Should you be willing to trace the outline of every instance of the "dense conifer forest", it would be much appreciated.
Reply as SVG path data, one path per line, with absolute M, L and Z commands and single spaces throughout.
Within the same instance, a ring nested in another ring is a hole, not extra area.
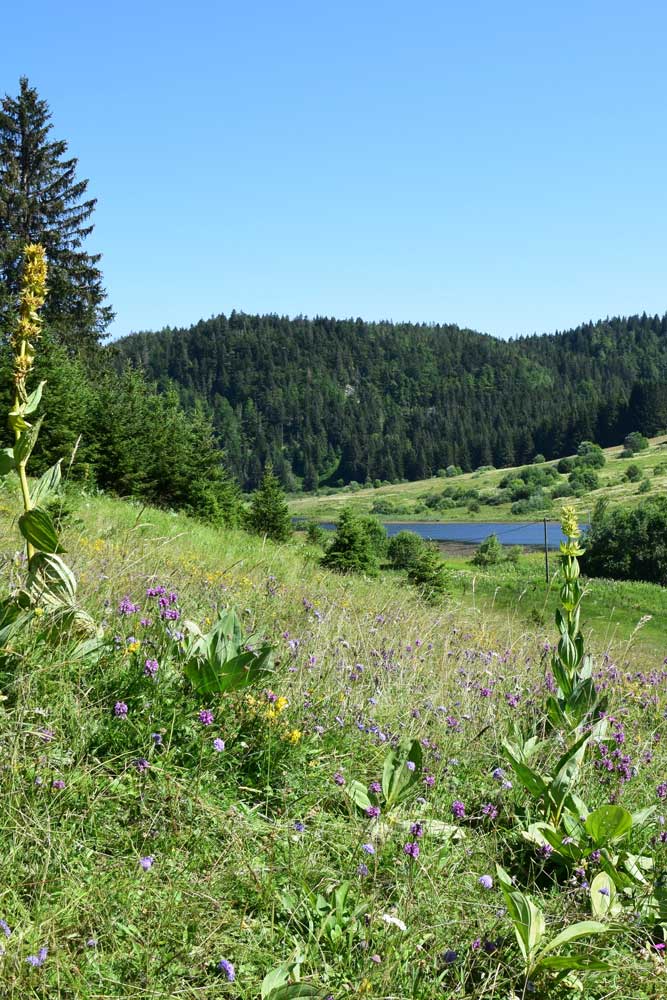
M 184 406 L 206 405 L 224 448 L 228 467 L 246 489 L 255 487 L 268 460 L 285 486 L 312 489 L 321 484 L 424 478 L 453 463 L 468 471 L 482 465 L 508 466 L 529 461 L 539 452 L 550 458 L 573 452 L 583 438 L 611 446 L 633 429 L 652 434 L 667 426 L 667 317 L 641 315 L 586 324 L 566 332 L 505 341 L 452 325 L 369 323 L 361 320 L 247 315 L 233 311 L 182 329 L 130 335 L 114 345 L 120 364 L 128 360 L 164 389 L 176 383 Z

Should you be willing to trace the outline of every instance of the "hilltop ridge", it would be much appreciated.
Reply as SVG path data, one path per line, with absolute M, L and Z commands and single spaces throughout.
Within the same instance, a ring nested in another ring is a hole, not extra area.
M 258 315 L 234 312 L 198 322 L 189 328 L 136 333 L 115 343 L 119 362 L 139 366 L 164 389 L 175 384 L 186 407 L 202 402 L 211 413 L 230 469 L 247 490 L 257 485 L 263 465 L 270 460 L 287 489 L 379 480 L 423 480 L 452 463 L 469 472 L 482 465 L 511 466 L 528 462 L 540 451 L 548 459 L 571 453 L 584 438 L 611 447 L 634 429 L 653 435 L 667 426 L 667 315 L 604 319 L 564 332 L 505 341 L 453 325 L 434 325 Z

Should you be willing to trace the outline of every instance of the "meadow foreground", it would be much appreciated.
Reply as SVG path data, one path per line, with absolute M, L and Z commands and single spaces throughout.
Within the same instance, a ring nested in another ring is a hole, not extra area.
M 0 651 L 0 787 L 2 791 L 0 925 L 2 995 L 9 997 L 346 997 L 608 997 L 636 1000 L 667 996 L 664 954 L 667 768 L 664 740 L 667 670 L 660 656 L 591 642 L 596 697 L 607 698 L 605 731 L 592 726 L 569 757 L 560 800 L 526 775 L 556 775 L 575 738 L 547 721 L 545 708 L 556 689 L 550 658 L 559 634 L 550 622 L 530 630 L 472 613 L 455 600 L 432 608 L 398 580 L 327 575 L 307 545 L 279 546 L 124 502 L 88 497 L 76 502 L 63 535 L 82 601 L 105 635 L 85 643 L 73 634 L 47 635 L 38 618 Z M 208 634 L 228 606 L 237 611 L 245 645 L 274 647 L 272 666 L 248 686 L 213 695 L 194 679 L 185 651 L 195 623 Z M 6 591 L 22 572 L 11 523 L 17 497 L 2 493 Z M 552 944 L 555 935 L 582 920 L 598 926 Z M 560 825 L 572 806 L 586 809 L 586 824 L 573 815 L 568 836 Z M 533 942 L 521 947 L 521 925 L 530 930 Z

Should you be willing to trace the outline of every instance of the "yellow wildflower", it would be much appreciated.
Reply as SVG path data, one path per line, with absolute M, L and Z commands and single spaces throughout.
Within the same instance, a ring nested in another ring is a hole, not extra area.
M 127 652 L 134 653 L 138 652 L 141 646 L 141 640 L 136 640 L 128 644 L 127 648 Z
M 286 741 L 293 745 L 297 745 L 300 741 L 302 737 L 302 732 L 297 729 L 292 729 L 286 733 L 285 738 Z
M 575 509 L 572 505 L 567 505 L 562 508 L 561 515 L 561 526 L 564 534 L 569 538 L 576 539 L 581 534 Z

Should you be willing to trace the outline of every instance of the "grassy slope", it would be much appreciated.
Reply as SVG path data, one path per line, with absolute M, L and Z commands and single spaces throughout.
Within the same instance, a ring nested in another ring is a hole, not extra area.
M 290 508 L 293 514 L 322 520 L 335 519 L 341 508 L 349 504 L 360 512 L 370 512 L 374 501 L 383 497 L 412 506 L 427 495 L 439 494 L 445 485 L 467 486 L 487 491 L 497 488 L 499 482 L 510 470 L 500 469 L 482 473 L 470 473 L 451 479 L 436 478 L 375 488 L 366 488 L 353 492 L 345 489 L 329 496 L 302 496 L 291 499 Z M 554 511 L 546 513 L 555 518 L 560 504 L 565 502 L 574 504 L 582 521 L 586 520 L 598 499 L 605 496 L 613 504 L 633 505 L 641 499 L 637 482 L 631 483 L 624 479 L 624 472 L 630 464 L 637 464 L 650 479 L 652 493 L 667 491 L 667 472 L 654 476 L 653 471 L 657 465 L 667 463 L 667 437 L 652 438 L 649 449 L 627 459 L 620 458 L 622 446 L 606 449 L 607 464 L 599 470 L 600 488 L 583 497 L 554 501 Z M 540 520 L 540 514 L 516 515 L 511 513 L 511 503 L 497 506 L 482 506 L 478 512 L 470 513 L 465 507 L 453 508 L 440 512 L 427 509 L 414 514 L 388 515 L 383 519 L 393 521 L 468 521 L 515 522 Z
M 533 717 L 542 697 L 543 641 L 553 631 L 497 608 L 481 615 L 471 605 L 432 610 L 394 577 L 371 581 L 325 575 L 315 564 L 316 553 L 299 546 L 277 547 L 231 531 L 223 535 L 190 520 L 103 498 L 84 501 L 64 538 L 87 605 L 117 639 L 97 664 L 73 659 L 64 640 L 49 648 L 34 631 L 24 637 L 0 677 L 0 792 L 4 806 L 0 835 L 0 916 L 13 929 L 0 962 L 3 997 L 257 997 L 262 976 L 300 949 L 305 957 L 301 973 L 336 997 L 507 997 L 511 983 L 520 988 L 516 949 L 497 889 L 483 890 L 476 880 L 500 861 L 539 897 L 552 930 L 589 913 L 586 894 L 564 885 L 560 890 L 542 864 L 525 855 L 512 824 L 519 791 L 501 792 L 489 773 L 499 763 L 498 746 L 512 719 Z M 253 707 L 232 696 L 214 706 L 215 724 L 204 728 L 196 718 L 201 704 L 187 691 L 154 598 L 145 597 L 146 587 L 158 583 L 178 591 L 181 613 L 204 623 L 222 603 L 234 602 L 248 625 L 275 640 L 280 660 L 270 686 L 290 704 L 277 722 L 266 720 L 267 701 Z M 466 803 L 465 840 L 451 845 L 426 837 L 414 863 L 402 852 L 407 833 L 392 828 L 371 857 L 361 847 L 375 837 L 366 820 L 350 808 L 333 775 L 367 782 L 380 776 L 388 736 L 402 732 L 425 739 L 425 767 L 436 783 L 402 811 L 404 821 L 449 817 L 454 798 Z M 614 713 L 625 713 L 626 750 L 638 761 L 639 774 L 622 792 L 630 808 L 655 801 L 654 788 L 667 774 L 659 744 L 650 763 L 639 763 L 666 709 L 661 659 L 624 644 L 613 649 L 624 665 L 621 673 L 600 662 L 603 683 L 611 685 Z M 615 972 L 586 979 L 586 997 L 658 998 L 654 965 L 640 954 L 647 933 L 630 922 L 610 946 Z M 339 942 L 317 933 L 321 923 L 308 894 L 328 892 L 347 878 L 366 913 Z M 608 792 L 589 763 L 582 793 L 594 803 L 605 802 Z M 0 550 L 9 555 L 17 548 L 6 499 Z M 238 978 L 230 984 L 215 968 L 223 956 L 235 963 Z M 32 969 L 25 960 L 45 945 L 50 952 L 42 968 Z M 157 682 L 142 675 L 146 655 L 160 662 Z M 123 617 L 116 609 L 127 593 L 142 609 Z M 483 820 L 479 808 L 488 800 L 500 809 L 497 821 Z M 127 719 L 114 718 L 113 705 L 121 699 L 129 706 Z M 495 942 L 493 955 L 471 947 L 475 939 Z M 406 922 L 404 933 L 381 919 L 386 912 Z M 226 739 L 224 754 L 213 751 L 213 737 Z M 142 871 L 139 858 L 153 856 L 151 871 Z M 135 762 L 144 756 L 151 766 L 141 774 Z M 506 703 L 510 693 L 520 699 L 518 712 Z M 129 638 L 141 638 L 142 648 L 132 653 Z M 451 965 L 442 956 L 450 949 L 459 956 Z M 594 644 L 599 652 L 608 645 L 601 634 Z M 162 735 L 162 748 L 153 746 L 154 731 Z M 301 903 L 296 914 L 284 894 Z

